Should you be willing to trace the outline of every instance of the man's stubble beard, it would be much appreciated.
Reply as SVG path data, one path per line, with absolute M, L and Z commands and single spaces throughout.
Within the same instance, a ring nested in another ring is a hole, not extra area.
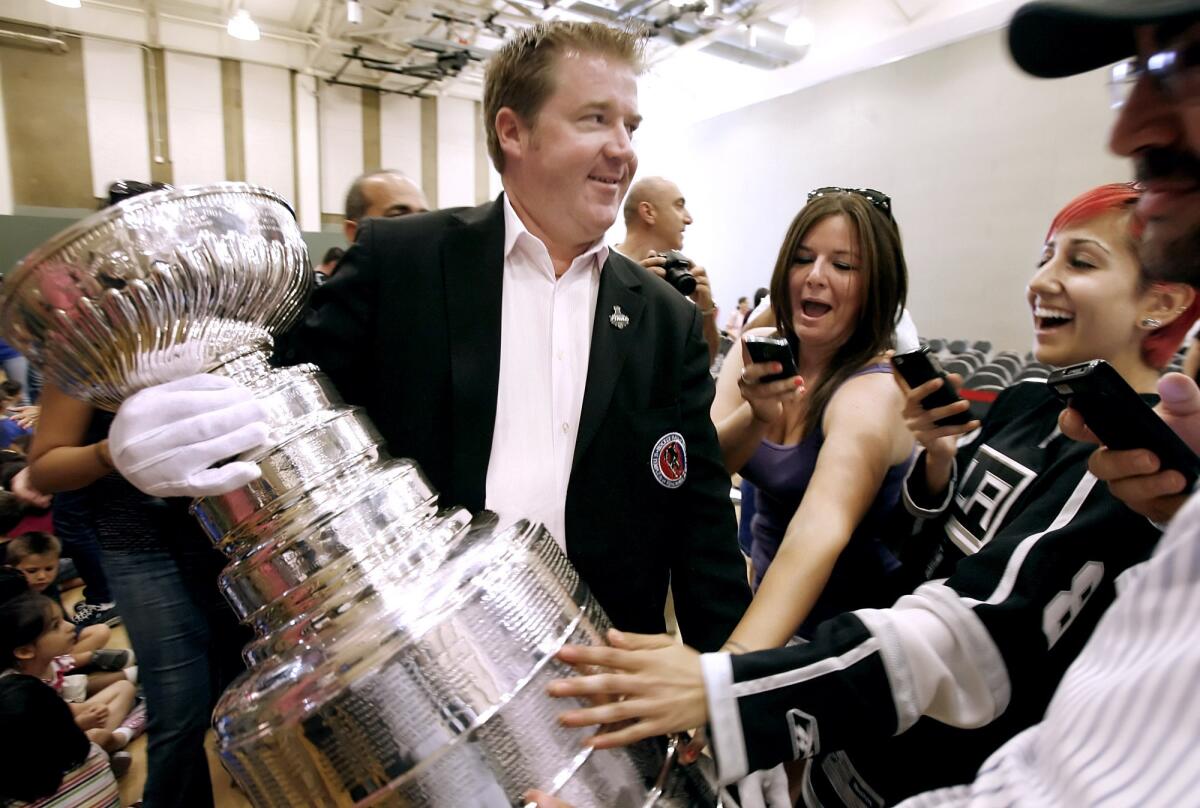
M 1148 232 L 1141 245 L 1139 252 L 1146 276 L 1155 281 L 1186 283 L 1200 288 L 1200 225 L 1185 233 L 1174 238 L 1155 238 L 1152 233 Z

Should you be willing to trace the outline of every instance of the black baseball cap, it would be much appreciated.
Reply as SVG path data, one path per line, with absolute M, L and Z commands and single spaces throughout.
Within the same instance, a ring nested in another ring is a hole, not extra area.
M 1200 0 L 1036 0 L 1019 8 L 1012 19 L 1009 29 L 1009 46 L 1014 59 L 1023 70 L 1037 77 L 1054 78 L 1069 76 L 1101 67 L 1135 55 L 1134 27 L 1145 25 L 1158 25 L 1200 16 Z

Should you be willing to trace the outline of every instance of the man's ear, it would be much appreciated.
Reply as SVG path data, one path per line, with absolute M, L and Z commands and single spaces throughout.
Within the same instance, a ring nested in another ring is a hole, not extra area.
M 509 159 L 521 159 L 527 146 L 527 135 L 529 130 L 515 111 L 508 107 L 503 107 L 497 112 L 494 124 L 500 148 L 505 157 L 506 164 Z
M 647 201 L 643 201 L 638 204 L 638 215 L 645 224 L 652 227 L 656 222 L 657 213 L 652 203 Z
M 348 219 L 343 219 L 343 230 L 346 241 L 352 244 L 355 242 L 357 231 L 357 223 Z

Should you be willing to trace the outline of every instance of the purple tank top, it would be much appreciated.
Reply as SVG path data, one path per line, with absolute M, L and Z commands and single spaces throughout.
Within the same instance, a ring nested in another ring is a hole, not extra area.
M 898 507 L 904 479 L 916 450 L 908 459 L 889 468 L 873 502 L 836 562 L 826 586 L 808 617 L 797 631 L 798 636 L 809 638 L 814 627 L 829 617 L 859 608 L 891 605 L 897 595 L 895 582 L 889 577 L 901 566 L 885 542 L 889 520 Z M 820 424 L 797 445 L 782 445 L 764 440 L 740 473 L 756 487 L 756 512 L 750 524 L 752 540 L 751 554 L 755 571 L 754 590 L 758 588 L 811 481 L 824 439 Z M 881 363 L 865 368 L 851 376 L 890 372 L 888 364 Z

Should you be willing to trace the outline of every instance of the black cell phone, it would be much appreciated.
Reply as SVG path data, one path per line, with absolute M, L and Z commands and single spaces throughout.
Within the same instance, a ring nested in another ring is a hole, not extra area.
M 916 350 L 891 356 L 891 363 L 911 389 L 937 378 L 942 378 L 945 383 L 922 400 L 921 405 L 926 410 L 940 408 L 962 400 L 957 394 L 936 357 L 930 353 L 928 346 L 922 346 Z M 975 419 L 968 410 L 938 419 L 935 423 L 936 426 L 964 425 Z
M 1152 451 L 1160 460 L 1162 469 L 1172 469 L 1184 474 L 1189 492 L 1200 474 L 1200 458 L 1153 410 L 1108 363 L 1102 360 L 1094 360 L 1054 370 L 1048 377 L 1046 383 L 1058 397 L 1082 415 L 1088 427 L 1107 447 L 1118 450 L 1145 449 Z
M 796 376 L 798 372 L 791 349 L 786 339 L 773 337 L 752 335 L 744 338 L 747 349 L 753 363 L 777 362 L 781 364 L 783 368 L 782 372 L 765 376 L 760 379 L 758 383 L 763 384 L 790 378 Z

